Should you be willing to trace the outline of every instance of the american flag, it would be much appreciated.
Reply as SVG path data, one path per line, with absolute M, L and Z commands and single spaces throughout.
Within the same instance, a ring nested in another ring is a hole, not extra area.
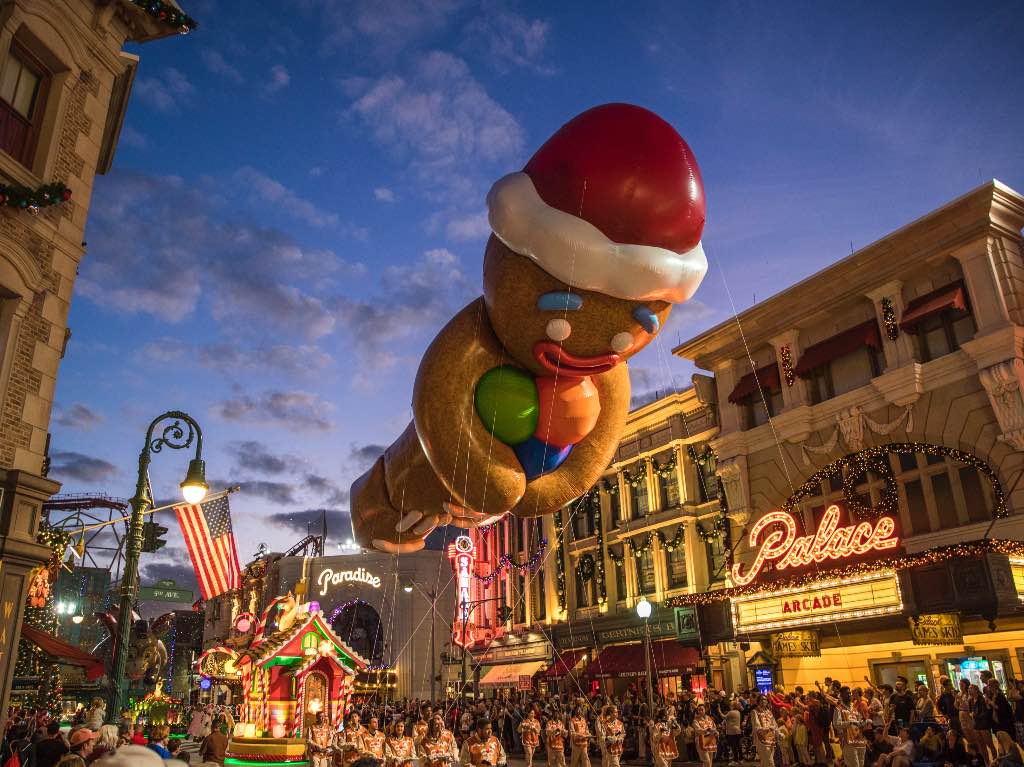
M 175 510 L 196 574 L 203 600 L 208 600 L 222 593 L 238 588 L 240 584 L 241 574 L 231 522 L 228 498 L 226 494 L 199 504 L 176 506 Z

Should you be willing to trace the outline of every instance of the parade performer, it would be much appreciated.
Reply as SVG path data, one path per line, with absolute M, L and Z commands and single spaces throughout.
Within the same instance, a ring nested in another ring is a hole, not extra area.
M 777 734 L 777 723 L 768 698 L 762 695 L 759 700 L 755 709 L 751 715 L 752 720 L 751 727 L 755 747 L 761 767 L 775 767 L 774 758 Z
M 412 736 L 406 735 L 404 720 L 398 719 L 391 724 L 390 731 L 385 741 L 385 747 L 384 751 L 386 767 L 413 767 L 416 755 L 416 745 Z
M 550 514 L 589 491 L 615 456 L 630 405 L 629 375 L 625 362 L 651 342 L 665 324 L 672 306 L 692 297 L 708 268 L 701 241 L 705 218 L 704 190 L 695 156 L 674 127 L 647 109 L 622 103 L 602 105 L 583 112 L 556 132 L 521 169 L 496 181 L 486 198 L 491 235 L 483 258 L 483 295 L 466 306 L 442 329 L 422 357 L 412 394 L 413 422 L 351 489 L 353 535 L 361 546 L 392 553 L 422 549 L 425 537 L 440 524 L 474 527 L 510 512 L 522 518 Z
M 716 723 L 708 714 L 704 705 L 697 705 L 695 711 L 694 719 L 692 725 L 694 729 L 696 747 L 700 761 L 704 767 L 712 767 L 714 757 L 717 751 L 718 743 L 718 729 Z
M 463 742 L 459 760 L 462 767 L 495 767 L 507 764 L 507 758 L 500 741 L 492 733 L 492 726 L 490 720 L 485 718 L 481 718 L 476 721 L 473 734 Z
M 414 742 L 418 745 L 419 743 L 426 734 L 429 725 L 429 721 L 432 715 L 432 709 L 430 705 L 423 704 L 419 710 L 419 719 L 413 724 L 412 737 Z
M 452 767 L 458 760 L 458 756 L 455 746 L 455 740 L 451 733 L 444 727 L 443 719 L 439 715 L 435 715 L 429 720 L 427 731 L 417 746 L 417 752 L 424 767 Z
M 339 735 L 337 741 L 337 747 L 341 755 L 341 767 L 348 767 L 359 759 L 362 746 L 362 737 L 365 731 L 360 724 L 360 719 L 357 713 L 351 712 L 344 718 L 344 729 Z
M 603 767 L 619 767 L 621 757 L 624 751 L 625 727 L 619 716 L 618 708 L 613 705 L 607 705 L 603 711 L 603 721 L 600 739 Z
M 570 767 L 591 767 L 588 750 L 590 741 L 592 737 L 587 720 L 583 714 L 582 707 L 578 706 L 573 710 L 569 725 L 571 750 L 570 755 Z
M 541 726 L 536 714 L 536 710 L 531 706 L 526 716 L 517 728 L 521 736 L 525 755 L 525 767 L 533 767 L 533 756 L 539 744 Z
M 657 716 L 657 721 L 649 721 L 648 724 L 654 767 L 671 767 L 672 762 L 678 755 L 677 739 L 681 730 L 676 720 L 669 717 L 666 709 L 659 709 Z
M 547 760 L 548 767 L 566 767 L 564 748 L 565 744 L 566 730 L 560 717 L 552 716 L 547 722 L 545 729 Z
M 306 735 L 306 743 L 307 751 L 310 757 L 311 767 L 333 767 L 335 751 L 333 744 L 335 731 L 324 711 L 318 711 L 315 716 L 315 721 L 308 729 Z
M 371 716 L 368 721 L 366 726 L 363 730 L 359 743 L 359 751 L 361 757 L 370 757 L 382 762 L 384 758 L 385 739 L 386 739 L 385 733 L 378 729 L 378 718 L 375 716 Z
M 850 687 L 845 686 L 840 689 L 840 698 L 834 709 L 833 720 L 833 727 L 839 738 L 842 756 L 845 767 L 864 767 L 867 742 L 863 734 L 863 718 L 861 714 L 852 704 L 852 696 Z

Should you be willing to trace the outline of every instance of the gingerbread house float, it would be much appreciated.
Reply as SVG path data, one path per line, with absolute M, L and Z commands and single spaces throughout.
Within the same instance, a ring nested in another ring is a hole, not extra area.
M 245 648 L 237 651 L 228 647 L 216 648 L 230 656 L 228 665 L 241 679 L 244 701 L 241 719 L 235 726 L 227 750 L 225 765 L 271 764 L 297 766 L 306 765 L 304 733 L 318 711 L 324 711 L 332 723 L 339 723 L 345 712 L 356 675 L 367 667 L 367 661 L 340 639 L 322 614 L 317 602 L 297 604 L 293 595 L 274 599 L 257 621 L 244 613 L 236 618 L 230 643 L 236 647 L 250 637 Z

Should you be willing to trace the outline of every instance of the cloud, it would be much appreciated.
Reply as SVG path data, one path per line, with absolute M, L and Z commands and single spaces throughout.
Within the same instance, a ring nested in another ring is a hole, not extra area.
M 204 50 L 200 55 L 208 70 L 213 73 L 222 76 L 226 79 L 237 84 L 244 82 L 244 78 L 240 71 L 235 67 L 227 62 L 219 51 L 213 50 Z
M 235 421 L 274 423 L 295 431 L 318 430 L 329 430 L 333 425 L 324 415 L 333 411 L 334 406 L 315 394 L 299 390 L 288 391 L 268 390 L 256 395 L 246 394 L 236 387 L 235 396 L 229 399 L 221 401 L 214 406 L 214 412 L 226 420 Z
M 119 136 L 119 140 L 132 147 L 138 149 L 144 149 L 148 146 L 148 142 L 145 136 L 126 122 L 122 127 Z
M 447 52 L 433 51 L 418 58 L 409 75 L 386 74 L 380 78 L 342 83 L 355 97 L 346 114 L 367 130 L 374 141 L 393 152 L 409 165 L 421 187 L 429 194 L 441 194 L 461 200 L 482 195 L 478 188 L 482 163 L 507 163 L 521 152 L 524 141 L 522 128 L 516 119 L 490 96 L 482 85 L 474 78 L 465 62 Z
M 98 483 L 111 479 L 120 474 L 120 470 L 113 464 L 105 460 L 72 451 L 53 451 L 51 455 L 51 461 L 50 474 L 59 479 L 70 478 L 86 483 Z
M 390 188 L 384 187 L 378 187 L 373 190 L 374 197 L 377 201 L 386 202 L 395 202 L 395 197 L 394 193 Z
M 290 75 L 287 69 L 284 65 L 278 64 L 271 67 L 270 72 L 270 78 L 264 87 L 264 92 L 268 94 L 273 94 L 279 92 L 288 86 L 290 82 Z
M 481 54 L 494 68 L 503 73 L 516 69 L 527 69 L 539 74 L 553 74 L 555 69 L 544 61 L 551 28 L 548 22 L 537 19 L 529 20 L 512 11 L 501 9 L 493 3 L 467 25 L 465 35 L 467 47 Z
M 444 29 L 453 13 L 464 4 L 464 0 L 390 0 L 387 4 L 376 0 L 299 0 L 299 5 L 322 12 L 321 26 L 326 34 L 322 49 L 329 54 L 342 47 L 367 49 L 376 56 L 387 57 L 409 49 L 412 44 L 438 33 Z
M 248 495 L 260 497 L 279 505 L 288 505 L 296 503 L 296 488 L 292 485 L 286 483 L 263 480 L 247 480 L 238 482 L 241 488 L 240 492 L 244 495 Z
M 385 369 L 397 360 L 389 350 L 391 341 L 436 328 L 449 319 L 455 307 L 465 303 L 478 289 L 462 273 L 457 257 L 449 250 L 441 248 L 426 251 L 418 261 L 408 265 L 387 267 L 381 275 L 379 295 L 361 301 L 342 297 L 333 304 L 337 314 L 351 334 L 356 348 L 364 360 L 363 372 Z
M 491 229 L 486 211 L 452 219 L 446 226 L 446 234 L 450 239 L 460 241 L 480 239 L 488 237 L 491 233 Z
M 155 585 L 159 580 L 169 579 L 174 581 L 178 587 L 191 590 L 195 600 L 200 597 L 194 569 L 186 549 L 170 545 L 154 554 L 148 555 L 140 561 L 140 580 L 143 585 Z
M 359 446 L 353 445 L 350 451 L 350 458 L 363 469 L 368 468 L 384 453 L 386 446 L 375 444 L 367 444 Z
M 334 508 L 312 508 L 299 511 L 289 512 L 281 512 L 270 515 L 266 520 L 271 524 L 304 535 L 309 531 L 313 534 L 319 534 L 322 529 L 322 522 L 326 514 L 328 541 L 344 540 L 351 537 L 351 517 L 348 511 Z
M 272 453 L 266 445 L 256 440 L 236 441 L 228 445 L 227 450 L 234 458 L 236 465 L 239 469 L 253 471 L 263 474 L 280 474 L 294 470 L 302 464 L 302 460 L 292 455 Z
M 184 73 L 173 67 L 165 67 L 159 77 L 140 78 L 136 80 L 132 92 L 142 101 L 165 113 L 175 112 L 190 101 L 195 92 L 195 88 Z
M 304 481 L 305 488 L 320 498 L 327 504 L 333 506 L 347 504 L 349 500 L 349 491 L 340 487 L 333 481 L 316 474 L 307 474 Z
M 58 425 L 66 428 L 87 430 L 103 422 L 103 416 L 84 405 L 79 403 L 68 407 L 57 405 L 55 409 L 58 413 L 54 421 Z
M 102 194 L 97 194 L 90 212 L 90 257 L 84 264 L 75 289 L 103 309 L 130 315 L 147 314 L 174 324 L 194 315 L 205 292 L 210 316 L 223 325 L 249 331 L 268 326 L 276 333 L 297 332 L 310 341 L 333 332 L 336 318 L 320 296 L 329 294 L 336 282 L 364 274 L 363 264 L 346 262 L 329 250 L 305 247 L 284 231 L 224 217 L 220 208 L 225 204 L 220 187 L 214 194 L 174 176 L 159 177 L 117 171 L 102 179 Z M 174 221 L 173 225 L 154 227 L 153 221 Z
M 235 179 L 249 190 L 251 198 L 271 203 L 282 209 L 291 216 L 312 226 L 320 228 L 337 226 L 339 220 L 337 214 L 326 212 L 282 184 L 251 167 L 245 165 L 236 172 Z
M 258 372 L 271 371 L 293 377 L 314 377 L 335 365 L 331 355 L 314 345 L 302 344 L 297 345 L 277 344 L 270 346 L 243 346 L 235 342 L 220 342 L 193 346 L 185 340 L 171 336 L 164 336 L 144 344 L 141 349 L 144 356 L 153 361 L 162 364 L 198 364 L 229 377 L 237 377 Z

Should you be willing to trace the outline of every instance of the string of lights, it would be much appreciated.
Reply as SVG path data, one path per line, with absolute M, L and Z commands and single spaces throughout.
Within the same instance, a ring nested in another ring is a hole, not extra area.
M 899 335 L 899 327 L 896 320 L 894 305 L 891 299 L 884 296 L 881 300 L 882 315 L 883 323 L 886 335 L 891 341 L 895 341 Z
M 526 571 L 530 573 L 535 572 L 543 560 L 548 542 L 546 539 L 541 539 L 538 550 L 530 554 L 528 560 L 524 563 L 517 563 L 507 554 L 503 554 L 499 557 L 497 565 L 493 571 L 485 577 L 472 573 L 473 577 L 487 586 L 494 582 L 506 569 L 512 569 L 518 572 Z
M 904 570 L 939 563 L 958 558 L 973 558 L 989 553 L 998 553 L 1013 557 L 1024 557 L 1024 542 L 994 539 L 989 539 L 945 546 L 914 554 L 901 554 L 875 559 L 869 562 L 858 562 L 831 569 L 807 572 L 784 578 L 758 581 L 744 586 L 727 588 L 713 591 L 675 596 L 664 601 L 667 606 L 706 605 L 730 599 L 766 592 L 805 587 L 824 580 L 842 580 L 886 570 Z
M 562 510 L 558 509 L 554 515 L 555 540 L 556 548 L 556 592 L 560 609 L 564 611 L 566 607 L 567 601 L 565 577 L 565 568 L 564 537 L 562 525 Z

